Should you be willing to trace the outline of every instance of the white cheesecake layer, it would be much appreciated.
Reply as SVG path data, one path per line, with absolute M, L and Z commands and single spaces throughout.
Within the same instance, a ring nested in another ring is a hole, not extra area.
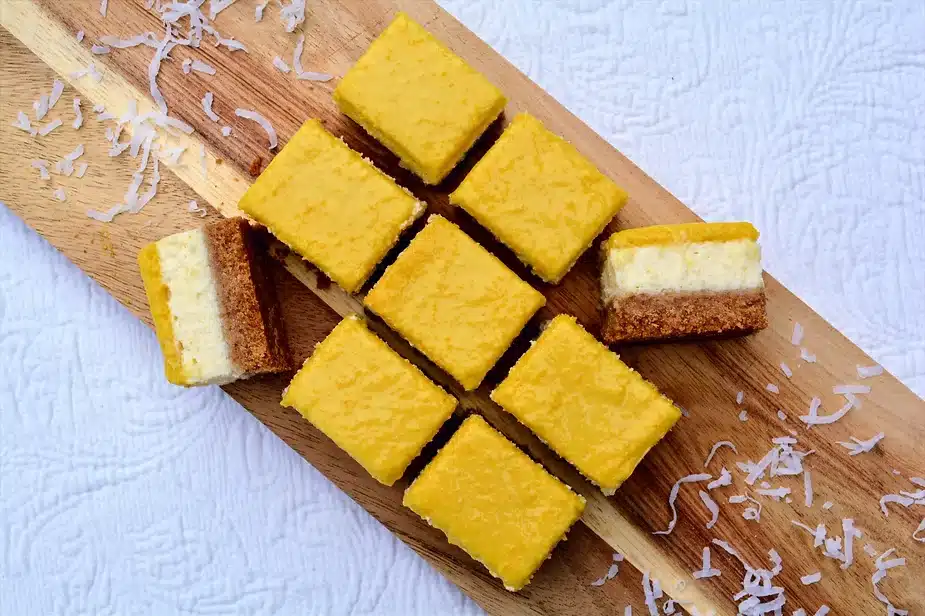
M 758 289 L 763 287 L 760 248 L 756 241 L 749 239 L 679 244 L 660 244 L 612 249 L 606 256 L 602 278 L 602 293 L 605 304 L 615 297 L 629 294 L 674 292 L 678 293 L 695 292 L 714 292 Z
M 217 289 L 210 264 L 205 235 L 201 230 L 192 230 L 165 238 L 157 243 L 162 280 L 170 292 L 168 303 L 171 314 L 174 338 L 179 348 L 184 373 L 191 384 L 221 384 L 236 379 L 237 372 L 231 360 L 229 347 L 225 339 Z

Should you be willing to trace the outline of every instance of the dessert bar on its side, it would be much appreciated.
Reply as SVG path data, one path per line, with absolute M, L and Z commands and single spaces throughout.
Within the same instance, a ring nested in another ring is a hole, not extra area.
M 166 376 L 171 383 L 188 386 L 225 383 L 259 374 L 292 370 L 292 362 L 282 327 L 278 302 L 273 288 L 264 271 L 264 256 L 256 252 L 249 224 L 243 218 L 231 218 L 167 237 L 146 246 L 140 253 L 138 259 L 158 338 L 164 358 Z
M 602 336 L 607 344 L 684 338 L 747 334 L 767 327 L 766 302 L 757 230 L 750 223 L 691 223 L 624 230 L 613 234 L 603 245 L 602 300 L 604 309 Z

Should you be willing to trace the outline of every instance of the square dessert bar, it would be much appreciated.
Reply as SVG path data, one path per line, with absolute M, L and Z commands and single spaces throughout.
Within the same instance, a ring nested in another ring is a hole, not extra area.
M 505 244 L 544 281 L 555 283 L 562 278 L 627 200 L 627 195 L 568 142 L 549 131 L 534 117 L 523 113 L 516 116 L 495 144 L 475 166 L 449 198 L 452 204 L 459 205 Z
M 747 334 L 767 327 L 766 303 L 757 230 L 750 223 L 692 223 L 631 229 L 614 233 L 603 245 L 602 299 L 604 310 L 602 336 L 606 343 L 618 343 L 692 337 Z
M 425 227 L 387 270 L 366 296 L 364 304 L 412 344 L 469 390 L 475 389 L 535 312 L 545 304 L 545 298 L 456 226 L 442 217 L 433 215 Z
M 270 232 L 296 252 L 315 265 L 346 291 L 353 293 L 359 289 L 401 234 L 424 210 L 425 206 L 339 139 L 327 132 L 317 120 L 309 120 L 302 126 L 240 200 L 240 206 L 243 211 L 268 228 Z
M 559 315 L 552 320 L 534 344 L 514 366 L 507 377 L 491 394 L 491 398 L 529 428 L 553 449 L 610 496 L 627 479 L 644 456 L 668 431 L 680 417 L 680 411 L 651 384 L 645 380 L 582 328 L 571 315 Z
M 226 383 L 258 374 L 292 370 L 292 362 L 281 324 L 279 306 L 272 284 L 267 280 L 262 257 L 256 252 L 249 224 L 242 218 L 231 218 L 167 237 L 148 245 L 139 253 L 138 261 L 163 356 L 167 379 L 174 384 L 188 386 Z
M 584 510 L 585 499 L 573 492 L 491 427 L 478 415 L 469 417 L 405 492 L 403 503 L 446 535 L 450 543 L 460 547 L 502 581 L 508 590 L 516 591 L 528 584 L 532 576 Z
M 439 184 L 503 109 L 507 101 L 500 90 L 404 13 L 400 13 L 341 80 L 334 93 L 334 99 L 341 110 L 400 158 L 402 164 L 429 184 Z
M 294 408 L 358 462 L 377 480 L 386 485 L 392 485 L 453 412 L 457 400 L 444 391 L 367 329 L 363 321 L 352 315 L 341 321 L 306 361 L 284 393 L 281 405 Z

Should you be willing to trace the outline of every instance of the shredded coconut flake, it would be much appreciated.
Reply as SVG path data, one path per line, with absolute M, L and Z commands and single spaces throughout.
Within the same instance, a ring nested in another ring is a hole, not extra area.
M 817 398 L 813 398 L 810 408 L 809 414 L 804 416 L 800 416 L 800 420 L 809 425 L 824 425 L 834 423 L 842 418 L 853 408 L 855 408 L 855 403 L 850 400 L 840 409 L 830 415 L 824 416 L 818 416 L 818 410 L 821 405 L 821 401 Z
M 736 404 L 741 405 L 744 400 L 744 393 L 743 391 L 739 391 L 736 395 Z
M 801 359 L 809 363 L 816 363 L 817 359 L 816 360 L 816 355 L 812 353 L 806 348 L 801 348 L 800 355 L 801 353 Z
M 105 55 L 110 53 L 111 49 L 110 47 L 104 45 L 94 44 L 91 48 L 91 52 L 96 55 Z
M 777 487 L 779 488 L 766 489 L 760 488 L 755 491 L 761 495 L 770 497 L 776 501 L 779 501 L 791 493 L 791 489 L 786 487 Z
M 720 477 L 712 481 L 707 485 L 707 489 L 711 491 L 718 488 L 728 486 L 732 484 L 732 476 L 730 472 L 724 467 L 721 470 Z
M 794 346 L 799 346 L 803 339 L 804 334 L 804 330 L 802 326 L 799 322 L 794 322 L 792 335 L 791 338 L 791 344 Z
M 32 127 L 31 123 L 27 114 L 20 110 L 17 115 L 17 121 L 11 124 L 13 127 L 28 132 L 32 132 Z
M 881 432 L 867 440 L 861 440 L 853 436 L 850 437 L 852 442 L 844 442 L 840 441 L 837 443 L 849 450 L 849 455 L 854 456 L 871 451 L 879 442 L 885 438 L 885 434 Z
M 206 92 L 201 102 L 202 108 L 207 117 L 214 122 L 218 122 L 220 118 L 212 109 L 213 99 L 214 101 L 214 96 L 212 92 Z
M 701 490 L 699 493 L 700 498 L 711 514 L 711 519 L 707 522 L 706 527 L 708 530 L 713 528 L 718 520 L 719 514 L 719 508 L 717 504 L 706 491 Z
M 766 385 L 766 390 L 772 393 L 777 394 L 780 392 L 779 387 L 775 384 L 770 383 Z
M 62 119 L 55 119 L 39 129 L 38 134 L 41 136 L 46 136 L 56 129 L 62 125 Z
M 781 410 L 780 409 L 777 411 L 777 415 L 780 420 L 784 421 L 787 419 L 787 415 Z
M 251 120 L 257 123 L 267 133 L 269 140 L 269 149 L 272 150 L 277 147 L 277 136 L 274 129 L 268 120 L 258 113 L 252 110 L 239 108 L 235 110 L 235 114 L 239 117 Z
M 856 367 L 858 379 L 864 379 L 882 375 L 884 371 L 883 367 L 877 364 L 866 366 L 857 365 Z
M 190 65 L 190 70 L 210 75 L 215 75 L 217 71 L 214 67 L 204 62 L 197 59 L 193 59 Z
M 847 384 L 834 386 L 832 390 L 834 394 L 869 394 L 871 390 L 870 386 L 865 385 Z
M 814 494 L 813 493 L 813 489 L 810 470 L 804 469 L 803 473 L 804 487 L 804 505 L 807 507 L 812 507 Z
M 305 0 L 291 0 L 288 5 L 283 4 L 283 0 L 279 0 L 280 4 L 280 17 L 284 24 L 286 31 L 290 33 L 294 32 L 296 28 L 304 22 L 306 9 Z
M 79 30 L 76 35 L 76 39 L 79 43 L 83 41 L 85 36 L 85 34 L 83 30 Z
M 263 18 L 263 14 L 265 9 L 269 2 L 269 0 L 265 0 L 257 4 L 255 8 L 255 21 L 260 22 Z
M 754 503 L 755 507 L 747 507 L 743 512 L 742 517 L 747 520 L 751 521 L 760 522 L 761 513 L 763 508 L 762 504 L 757 500 L 747 494 L 745 495 L 736 495 L 729 498 L 729 502 L 733 504 L 739 504 L 747 502 Z
M 101 0 L 100 3 L 99 11 L 102 16 L 105 17 L 107 16 L 108 4 L 108 0 Z
M 221 133 L 223 137 L 229 137 L 232 133 L 232 127 L 230 126 L 225 126 L 221 128 Z
M 81 163 L 77 168 L 75 175 L 75 177 L 79 178 L 83 178 L 88 168 L 88 163 Z
M 42 160 L 32 160 L 31 166 L 39 170 L 40 179 L 45 180 L 49 180 L 51 176 L 48 171 L 48 161 Z
M 66 201 L 66 194 L 64 189 L 62 188 L 58 188 L 54 193 L 55 198 L 60 202 L 62 202 Z
M 912 533 L 912 537 L 915 541 L 920 542 L 925 542 L 925 535 L 918 537 L 917 535 L 925 530 L 925 519 L 924 517 L 918 526 L 916 530 Z
M 73 99 L 73 111 L 75 115 L 75 118 L 71 126 L 75 129 L 80 129 L 83 123 L 83 115 L 81 109 L 81 100 L 78 96 Z
M 817 572 L 803 576 L 800 578 L 803 585 L 810 585 L 818 582 L 821 580 L 822 576 L 821 572 Z
M 744 410 L 741 410 L 738 416 L 738 419 L 742 422 L 744 422 L 748 420 L 748 415 L 747 411 L 743 409 Z
M 731 448 L 736 454 L 737 452 L 736 446 L 730 441 L 723 440 L 715 443 L 712 447 L 704 463 L 704 467 L 707 467 L 719 448 L 725 446 Z
M 42 120 L 45 116 L 49 109 L 48 100 L 48 95 L 42 94 L 39 99 L 33 102 L 33 108 L 35 115 L 37 121 Z
M 830 501 L 826 501 L 823 505 L 823 509 L 826 510 L 830 510 L 834 505 L 834 503 Z
M 789 366 L 785 363 L 781 361 L 780 368 L 783 373 L 788 379 L 792 377 L 793 373 Z
M 668 501 L 672 514 L 672 518 L 666 530 L 662 531 L 656 531 L 652 534 L 662 535 L 666 535 L 671 533 L 676 525 L 678 516 L 675 504 L 681 485 L 685 483 L 691 483 L 711 480 L 712 476 L 707 473 L 696 474 L 688 475 L 679 479 L 673 486 L 670 492 Z
M 55 79 L 52 88 L 48 104 L 48 111 L 52 110 L 55 106 L 59 100 L 64 90 L 64 83 L 57 79 Z
M 693 572 L 691 576 L 695 579 L 702 579 L 721 576 L 721 570 L 711 567 L 711 556 L 709 547 L 704 547 L 702 554 L 702 566 L 701 570 Z
M 284 73 L 288 73 L 292 71 L 290 67 L 280 56 L 275 56 L 273 60 L 273 65 L 280 71 Z

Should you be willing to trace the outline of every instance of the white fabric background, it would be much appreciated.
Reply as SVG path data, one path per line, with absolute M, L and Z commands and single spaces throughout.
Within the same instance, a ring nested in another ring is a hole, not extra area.
M 184 391 L 164 383 L 154 335 L 4 208 L 0 208 L 0 611 L 3 615 L 88 614 L 470 614 L 479 609 L 219 389 Z M 441 0 L 443 5 L 704 217 L 713 220 L 748 218 L 760 226 L 768 270 L 921 395 L 925 395 L 925 83 L 925 5 L 920 0 L 725 2 L 598 0 Z

